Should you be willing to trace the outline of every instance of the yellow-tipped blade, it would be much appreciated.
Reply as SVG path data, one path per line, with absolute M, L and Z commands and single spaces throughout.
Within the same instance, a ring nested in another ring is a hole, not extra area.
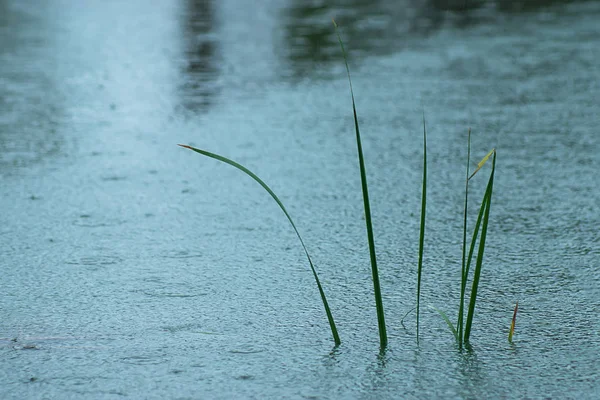
M 483 166 L 488 160 L 492 154 L 494 154 L 496 150 L 497 149 L 493 148 L 477 165 L 477 167 L 473 173 L 469 176 L 468 180 L 470 180 Z

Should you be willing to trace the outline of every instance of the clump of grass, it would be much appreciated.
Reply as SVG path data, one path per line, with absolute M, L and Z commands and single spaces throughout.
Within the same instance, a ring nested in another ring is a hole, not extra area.
M 474 172 L 470 173 L 469 169 L 471 146 L 471 132 L 469 129 L 465 189 L 460 302 L 456 328 L 452 323 L 444 311 L 434 308 L 442 317 L 454 335 L 460 347 L 467 343 L 470 337 L 483 261 L 492 197 L 496 158 L 496 150 L 492 149 L 480 162 Z M 359 165 L 368 243 L 376 308 L 381 351 L 385 350 L 388 340 L 377 263 L 366 172 L 359 126 L 347 56 L 337 25 L 333 20 L 334 26 L 344 59 L 350 89 Z M 271 189 L 259 177 L 242 165 L 225 157 L 187 145 L 178 145 L 203 155 L 233 166 L 252 178 L 266 190 L 279 206 L 291 224 L 302 246 L 317 284 L 336 346 L 341 343 L 324 291 L 311 258 L 296 226 L 283 204 Z M 467 254 L 467 218 L 469 182 L 490 158 L 492 156 L 492 168 L 479 212 Z M 419 340 L 419 317 L 425 230 L 427 181 L 427 135 L 424 112 L 423 114 L 423 165 L 422 194 L 418 260 L 416 304 L 417 344 Z M 473 254 L 478 240 L 479 244 L 473 276 L 465 325 L 464 321 L 465 301 L 466 291 Z M 518 305 L 517 302 L 509 335 L 509 342 L 512 340 Z
M 464 222 L 463 229 L 463 252 L 461 282 L 461 298 L 459 306 L 459 315 L 457 325 L 458 342 L 460 347 L 469 341 L 472 325 L 477 297 L 478 287 L 480 279 L 484 255 L 492 196 L 495 170 L 496 156 L 496 150 L 492 149 L 479 163 L 475 171 L 469 175 L 469 160 L 467 160 L 467 176 L 465 190 Z M 469 182 L 488 160 L 492 156 L 492 168 L 484 196 L 479 211 L 470 245 L 468 254 L 465 259 L 467 222 L 468 192 Z M 473 255 L 476 243 L 479 238 L 479 244 L 475 267 L 473 275 L 466 322 L 463 329 L 463 322 L 465 298 L 465 294 Z M 470 131 L 469 129 L 468 148 L 468 157 L 470 154 Z
M 306 246 L 297 228 L 290 215 L 280 200 L 268 185 L 255 174 L 245 167 L 234 161 L 225 157 L 203 150 L 191 146 L 179 144 L 179 146 L 192 150 L 200 154 L 217 160 L 230 165 L 240 170 L 257 182 L 266 190 L 279 206 L 292 226 L 300 242 L 308 260 L 309 264 L 317 285 L 330 327 L 334 341 L 336 346 L 340 344 L 341 342 L 337 329 L 320 280 Z
M 463 286 L 466 286 L 473 253 L 479 230 L 481 223 L 481 235 L 479 239 L 479 245 L 473 277 L 468 310 L 464 334 L 462 340 L 459 344 L 468 343 L 470 336 L 474 314 L 478 288 L 484 255 L 489 219 L 493 189 L 496 158 L 496 150 L 493 149 L 482 159 L 477 168 L 469 178 L 470 180 L 492 155 L 492 168 L 480 210 L 477 219 L 466 265 L 461 285 L 461 293 L 464 293 Z
M 456 328 L 452 323 L 445 312 L 434 308 L 442 317 L 454 335 L 460 347 L 469 342 L 477 298 L 478 289 L 484 256 L 493 188 L 496 158 L 496 150 L 492 149 L 478 164 L 474 172 L 470 173 L 469 169 L 471 145 L 470 141 L 471 131 L 469 128 L 468 137 L 467 166 L 466 171 L 464 212 L 462 257 L 460 301 Z M 467 254 L 467 220 L 468 202 L 469 182 L 490 158 L 492 156 L 492 167 L 475 226 Z M 464 319 L 465 301 L 466 291 L 474 250 L 479 238 L 479 244 L 467 311 L 466 325 Z
M 444 312 L 436 309 L 448 325 L 460 346 L 469 341 L 474 314 L 485 246 L 493 188 L 493 182 L 495 170 L 496 150 L 491 150 L 482 160 L 473 173 L 469 174 L 470 152 L 471 143 L 470 138 L 471 131 L 469 129 L 468 142 L 467 169 L 465 184 L 465 192 L 461 283 L 461 300 L 459 308 L 459 316 L 456 329 Z M 387 344 L 387 338 L 384 313 L 376 257 L 367 183 L 358 119 L 346 52 L 336 22 L 333 22 L 344 59 L 350 88 L 361 178 L 367 234 L 368 239 L 376 305 L 381 348 L 385 348 Z M 492 169 L 473 234 L 468 255 L 466 251 L 467 245 L 467 226 L 468 192 L 469 182 L 488 160 L 493 155 Z M 419 342 L 420 291 L 422 278 L 422 273 L 425 231 L 427 172 L 427 160 L 425 116 L 423 114 L 423 148 L 423 170 L 422 193 L 417 281 L 417 299 L 416 312 L 417 332 L 416 337 Z M 478 239 L 479 245 L 473 277 L 465 328 L 463 330 L 465 295 L 473 253 Z
M 366 173 L 363 154 L 358 120 L 350 73 L 346 53 L 336 22 L 332 19 L 344 58 L 350 89 L 357 146 L 360 171 L 366 225 L 373 281 L 380 341 L 380 346 L 382 350 L 387 346 L 387 337 L 384 310 L 380 286 L 372 223 Z

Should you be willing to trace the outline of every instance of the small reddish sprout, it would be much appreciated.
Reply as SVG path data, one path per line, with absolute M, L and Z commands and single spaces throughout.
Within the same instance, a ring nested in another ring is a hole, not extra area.
M 512 321 L 509 333 L 508 339 L 509 343 L 512 343 L 512 340 L 514 332 L 516 322 L 516 318 L 518 309 L 518 300 L 515 306 Z

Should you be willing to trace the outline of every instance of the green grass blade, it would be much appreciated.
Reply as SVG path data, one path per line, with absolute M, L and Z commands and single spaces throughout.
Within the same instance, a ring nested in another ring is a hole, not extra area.
M 480 208 L 471 240 L 463 279 L 465 288 L 461 289 L 461 298 L 464 300 L 468 278 L 468 274 L 469 274 L 473 256 L 475 247 L 477 243 L 478 236 L 480 232 L 480 229 L 486 208 L 487 200 L 487 195 L 484 195 Z M 466 342 L 465 338 L 466 336 L 462 328 L 464 313 L 464 302 L 461 305 L 463 306 L 463 310 L 458 310 L 461 318 L 461 329 L 460 334 L 463 335 L 459 337 L 459 345 L 462 346 L 462 344 Z
M 458 331 L 459 346 L 462 347 L 464 310 L 464 300 L 467 282 L 466 264 L 467 222 L 468 200 L 469 168 L 470 164 L 471 138 L 471 130 L 469 127 L 468 134 L 468 148 L 466 172 L 465 187 L 464 217 L 463 226 L 463 235 L 462 258 L 461 281 L 461 292 L 457 325 Z
M 338 345 L 341 343 L 333 317 L 331 312 L 322 286 L 310 256 L 303 240 L 291 217 L 280 200 L 267 184 L 262 181 L 259 177 L 245 167 L 238 163 L 225 157 L 206 151 L 186 145 L 180 145 L 179 146 L 192 150 L 198 153 L 230 165 L 240 170 L 249 176 L 262 186 L 271 196 L 279 206 L 289 221 L 301 243 L 308 260 L 318 288 L 327 316 L 334 340 L 335 344 Z
M 347 58 L 346 52 L 338 30 L 337 24 L 332 19 L 342 51 L 346 67 L 349 82 L 352 101 L 353 113 L 358 153 L 365 215 L 366 225 L 369 247 L 375 298 L 380 340 L 380 345 L 383 350 L 387 345 L 387 337 L 384 312 L 379 279 L 373 232 L 368 191 L 366 172 L 364 161 L 358 120 Z
M 492 169 L 486 190 L 482 207 L 485 207 L 485 213 L 483 219 L 481 234 L 477 258 L 470 297 L 469 306 L 464 334 L 464 341 L 465 343 L 469 341 L 477 296 L 478 285 L 479 283 L 485 247 L 486 238 L 490 212 L 496 159 L 496 153 L 494 149 L 493 154 Z
M 488 199 L 485 194 L 482 202 L 475 225 L 473 235 L 471 241 L 466 264 L 464 276 L 465 284 L 466 285 L 468 275 L 470 271 L 471 261 L 472 263 L 472 258 L 479 233 L 482 220 L 483 220 L 485 209 L 485 205 Z
M 423 113 L 423 167 L 422 190 L 422 199 L 421 210 L 420 229 L 418 263 L 417 292 L 416 319 L 416 330 L 417 344 L 419 340 L 419 325 L 420 295 L 422 272 L 422 266 L 424 246 L 425 225 L 426 207 L 426 198 L 427 176 L 427 146 L 425 118 L 424 111 Z
M 430 307 L 438 313 L 443 319 L 455 337 L 458 342 L 458 333 L 457 331 L 448 317 L 443 311 L 435 307 L 431 306 Z
M 461 347 L 464 342 L 464 332 L 462 328 L 463 324 L 464 308 L 464 300 L 467 283 L 475 247 L 477 243 L 478 236 L 480 232 L 480 229 L 487 203 L 487 196 L 484 195 L 479 211 L 472 237 L 464 271 L 461 281 L 461 299 L 462 301 L 459 310 L 459 321 L 460 325 L 459 334 L 459 347 Z

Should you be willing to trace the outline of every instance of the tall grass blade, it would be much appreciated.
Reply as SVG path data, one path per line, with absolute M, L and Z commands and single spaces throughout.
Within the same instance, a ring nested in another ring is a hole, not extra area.
M 416 330 L 417 344 L 419 340 L 419 320 L 421 279 L 422 275 L 422 268 L 424 245 L 425 226 L 426 206 L 427 169 L 427 145 L 425 115 L 423 111 L 423 167 L 422 190 L 422 199 L 421 210 L 420 229 L 418 263 L 417 292 L 416 319 Z
M 462 347 L 464 310 L 464 300 L 468 274 L 466 272 L 466 254 L 467 232 L 467 221 L 468 199 L 469 172 L 470 164 L 471 138 L 471 130 L 469 127 L 468 134 L 468 148 L 465 185 L 464 219 L 463 224 L 463 235 L 462 258 L 461 281 L 461 292 L 459 310 L 458 320 L 457 322 L 459 347 Z
M 469 341 L 474 313 L 483 259 L 491 204 L 496 158 L 496 150 L 492 150 L 493 155 L 492 162 L 492 168 L 481 209 L 480 210 L 480 215 L 483 208 L 485 208 L 482 225 L 478 251 L 470 297 L 469 306 L 463 340 L 465 343 Z
M 517 300 L 514 310 L 511 325 L 509 332 L 508 338 L 508 342 L 512 344 L 512 340 L 515 328 L 516 323 L 516 319 L 518 310 L 518 302 Z
M 203 150 L 186 145 L 179 144 L 179 146 L 189 149 L 203 155 L 217 160 L 230 165 L 240 170 L 249 176 L 262 186 L 271 196 L 279 206 L 289 221 L 301 243 L 308 260 L 318 288 L 326 313 L 336 347 L 341 343 L 335 323 L 331 312 L 322 286 L 310 256 L 303 240 L 291 217 L 281 201 L 266 183 L 265 183 L 256 175 L 245 167 L 238 163 L 225 157 Z
M 344 58 L 349 82 L 352 101 L 355 130 L 360 170 L 367 233 L 368 239 L 375 298 L 381 349 L 384 349 L 387 345 L 387 337 L 385 319 L 379 279 L 371 217 L 367 180 L 360 135 L 359 126 L 349 68 L 347 59 L 347 55 L 336 23 L 332 19 Z

